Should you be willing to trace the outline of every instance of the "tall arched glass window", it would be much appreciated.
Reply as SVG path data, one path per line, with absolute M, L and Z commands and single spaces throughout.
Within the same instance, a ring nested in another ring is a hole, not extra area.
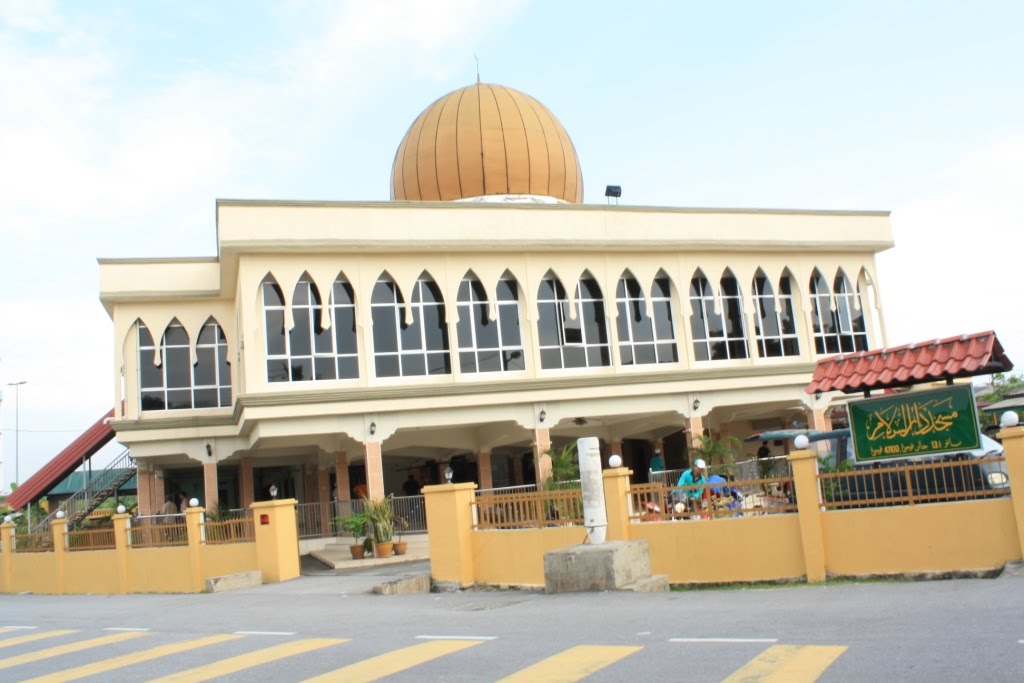
M 489 319 L 487 293 L 478 279 L 470 275 L 462 280 L 458 294 L 458 321 L 457 328 L 460 369 L 462 373 L 474 373 L 520 371 L 525 369 L 525 365 L 521 334 L 517 283 L 513 278 L 503 277 L 497 284 L 496 320 Z
M 383 277 L 376 282 L 371 298 L 371 315 L 373 324 L 374 354 L 376 377 L 388 377 L 451 374 L 448 336 L 443 298 L 437 285 L 428 277 L 421 276 L 414 286 L 410 305 L 412 320 L 408 325 L 405 321 L 403 296 L 397 285 L 389 278 Z
M 787 273 L 780 278 L 778 295 L 776 298 L 771 284 L 763 271 L 758 270 L 753 281 L 753 292 L 757 313 L 755 320 L 755 327 L 759 356 L 763 358 L 773 357 L 799 356 L 799 343 L 793 306 L 791 279 Z
M 858 293 L 854 293 L 847 278 L 841 270 L 837 272 L 834 282 L 835 294 L 831 295 L 826 281 L 819 271 L 815 270 L 811 281 L 815 345 L 817 354 L 829 354 L 848 353 L 869 349 L 862 307 Z
M 610 355 L 607 324 L 602 295 L 596 280 L 586 274 L 581 278 L 576 289 L 576 319 L 571 319 L 569 315 L 569 301 L 560 280 L 550 274 L 541 281 L 538 293 L 539 316 L 538 325 L 538 339 L 541 355 L 542 369 L 601 367 L 610 365 Z
M 333 330 L 327 325 L 329 308 L 324 306 L 318 288 L 305 273 L 293 289 L 291 312 L 294 325 L 290 330 L 286 330 L 284 297 L 278 284 L 271 279 L 265 280 L 262 287 L 267 349 L 267 377 L 269 382 L 333 381 L 339 379 L 353 379 L 358 377 L 358 365 L 353 292 L 350 284 L 340 278 L 333 283 L 331 308 L 334 314 Z
M 743 359 L 748 357 L 742 315 L 742 309 L 738 284 L 729 270 L 720 281 L 720 300 L 723 312 L 718 313 L 713 288 L 701 271 L 697 271 L 691 282 L 690 288 L 691 314 L 691 331 L 693 336 L 695 356 L 697 361 L 712 360 Z
M 226 407 L 231 406 L 231 380 L 226 339 L 218 323 L 212 318 L 205 323 L 198 336 L 196 352 L 197 360 L 195 366 L 191 362 L 190 336 L 177 319 L 172 320 L 161 339 L 160 346 L 155 346 L 153 338 L 146 325 L 140 322 L 138 327 L 140 400 L 142 411 L 152 411 Z
M 619 339 L 620 360 L 622 365 L 665 363 L 677 362 L 678 358 L 671 302 L 669 278 L 665 277 L 656 278 L 651 293 L 652 318 L 646 315 L 644 291 L 637 280 L 630 275 L 620 278 L 617 287 L 617 327 Z

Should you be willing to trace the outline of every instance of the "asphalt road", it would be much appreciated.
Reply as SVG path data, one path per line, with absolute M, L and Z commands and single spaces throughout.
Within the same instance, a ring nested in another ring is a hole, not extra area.
M 186 671 L 183 680 L 298 681 L 348 667 L 338 680 L 372 680 L 390 672 L 389 681 L 493 681 L 519 674 L 519 680 L 575 680 L 589 671 L 588 681 L 631 681 L 635 682 L 765 680 L 773 672 L 785 681 L 1023 681 L 1024 677 L 1024 571 L 1018 568 L 994 579 L 853 583 L 643 594 L 619 593 L 547 595 L 528 591 L 477 591 L 389 596 L 370 595 L 371 586 L 400 574 L 426 571 L 425 562 L 337 575 L 330 572 L 242 591 L 207 595 L 66 596 L 0 596 L 0 682 L 51 675 L 41 680 L 72 680 L 88 673 L 95 680 L 145 680 Z M 91 648 L 67 652 L 99 638 L 106 639 Z

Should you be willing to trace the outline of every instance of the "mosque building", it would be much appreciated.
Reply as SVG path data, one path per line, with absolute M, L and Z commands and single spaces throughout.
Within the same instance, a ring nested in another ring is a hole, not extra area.
M 113 320 L 116 403 L 110 424 L 137 461 L 140 514 L 155 513 L 172 488 L 197 497 L 208 507 L 238 508 L 269 497 L 269 490 L 307 502 L 349 498 L 360 485 L 373 497 L 396 493 L 411 473 L 422 484 L 437 483 L 449 465 L 456 481 L 476 481 L 482 489 L 544 480 L 550 462 L 544 452 L 584 436 L 598 436 L 606 453 L 618 453 L 642 481 L 655 446 L 662 448 L 669 467 L 682 467 L 694 435 L 737 436 L 794 423 L 826 427 L 830 397 L 805 393 L 818 358 L 886 345 L 875 256 L 894 244 L 887 212 L 705 209 L 585 204 L 583 176 L 573 143 L 558 120 L 540 101 L 511 88 L 477 82 L 439 98 L 416 117 L 394 155 L 390 202 L 222 200 L 216 206 L 216 257 L 100 259 L 100 299 Z

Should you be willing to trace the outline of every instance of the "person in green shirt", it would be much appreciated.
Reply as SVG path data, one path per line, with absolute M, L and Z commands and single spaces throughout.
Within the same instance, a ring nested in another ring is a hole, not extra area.
M 655 449 L 654 454 L 650 461 L 649 470 L 656 472 L 664 471 L 665 465 L 660 449 Z
M 694 461 L 692 468 L 686 469 L 678 480 L 677 487 L 692 487 L 684 490 L 674 492 L 689 509 L 700 509 L 704 489 L 703 485 L 707 483 L 706 462 L 699 458 Z

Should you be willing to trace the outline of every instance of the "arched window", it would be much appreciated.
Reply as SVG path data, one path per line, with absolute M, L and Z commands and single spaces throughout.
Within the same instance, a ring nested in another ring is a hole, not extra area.
M 634 277 L 628 275 L 620 278 L 617 287 L 617 324 L 621 365 L 670 363 L 678 361 L 670 293 L 670 283 L 667 277 L 656 277 L 652 290 L 651 299 L 653 319 L 645 314 L 645 299 L 643 289 Z
M 443 298 L 437 285 L 428 277 L 421 276 L 414 285 L 411 301 L 412 322 L 406 325 L 404 313 L 404 300 L 398 286 L 388 277 L 381 277 L 375 285 L 371 299 L 371 312 L 373 327 L 375 369 L 377 377 L 413 376 L 451 374 L 448 336 Z
M 858 295 L 853 292 L 844 273 L 840 269 L 834 280 L 835 293 L 834 299 L 829 290 L 827 282 L 819 271 L 815 270 L 811 281 L 812 303 L 812 314 L 816 352 L 820 355 L 829 354 L 848 353 L 867 349 L 868 345 L 862 307 Z
M 723 313 L 717 311 L 713 288 L 699 269 L 692 279 L 690 288 L 691 314 L 691 326 L 696 360 L 719 360 L 748 358 L 742 315 L 742 309 L 738 284 L 730 271 L 726 271 L 720 282 L 720 297 Z
M 521 337 L 517 281 L 505 275 L 497 284 L 496 320 L 489 319 L 487 293 L 478 279 L 470 275 L 462 280 L 458 294 L 458 322 L 457 327 L 460 369 L 464 373 L 519 371 L 526 369 Z
M 550 274 L 541 281 L 538 294 L 539 315 L 538 326 L 538 335 L 542 369 L 598 367 L 610 365 L 610 355 L 607 324 L 600 287 L 591 276 L 583 275 L 576 287 L 576 320 L 570 319 L 568 298 L 560 280 Z
M 759 355 L 763 358 L 772 357 L 799 356 L 799 344 L 793 307 L 793 299 L 790 275 L 785 274 L 779 279 L 779 294 L 776 298 L 771 284 L 762 270 L 758 270 L 753 281 L 753 291 L 757 314 L 755 318 L 756 335 Z
M 324 306 L 318 288 L 305 273 L 294 287 L 292 299 L 292 315 L 295 325 L 286 333 L 284 297 L 278 284 L 271 279 L 263 282 L 263 297 L 267 350 L 267 377 L 269 382 L 330 381 L 340 379 L 353 379 L 358 377 L 358 366 L 353 293 L 349 283 L 340 278 L 333 284 L 331 305 L 334 315 L 334 330 L 325 325 L 328 308 Z
M 189 334 L 176 318 L 170 322 L 157 348 L 148 327 L 140 322 L 138 327 L 140 399 L 142 411 L 152 411 L 226 407 L 231 406 L 231 380 L 226 339 L 219 324 L 212 317 L 203 325 L 197 341 L 197 363 L 191 364 Z

